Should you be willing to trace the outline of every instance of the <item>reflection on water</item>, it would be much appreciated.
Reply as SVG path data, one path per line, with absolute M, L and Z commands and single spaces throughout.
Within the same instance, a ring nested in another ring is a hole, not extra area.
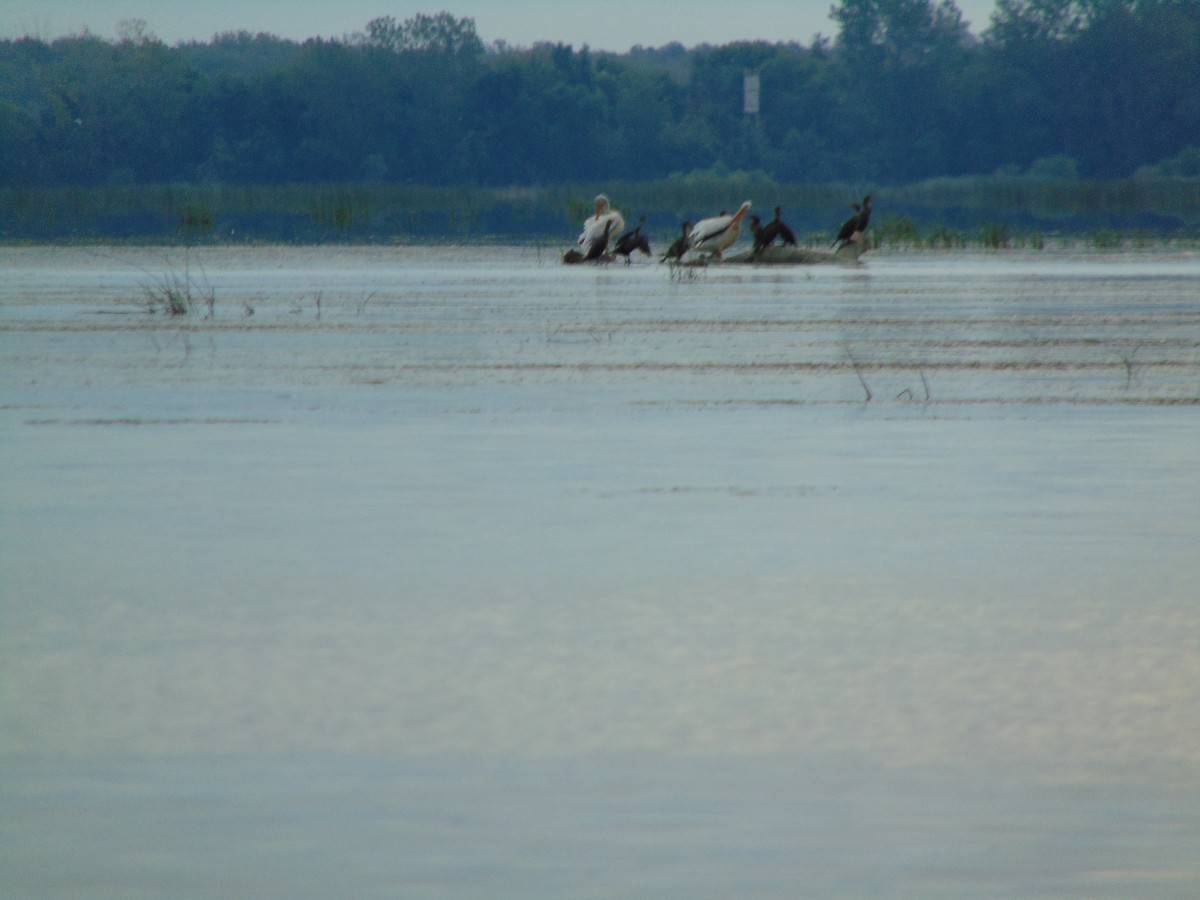
M 824 896 L 1188 896 L 1198 891 L 1200 727 L 1200 515 L 1200 261 L 1190 255 L 1075 256 L 1048 254 L 870 256 L 859 268 L 713 269 L 675 280 L 660 266 L 560 267 L 553 253 L 529 248 L 269 248 L 166 250 L 0 248 L 0 430 L 4 502 L 0 588 L 0 802 L 5 828 L 0 889 L 17 895 Z M 146 281 L 161 271 L 185 272 L 214 299 L 182 318 L 144 312 Z

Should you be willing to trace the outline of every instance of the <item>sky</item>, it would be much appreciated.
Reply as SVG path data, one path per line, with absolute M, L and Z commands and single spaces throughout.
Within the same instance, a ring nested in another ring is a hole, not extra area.
M 338 38 L 363 30 L 369 20 L 386 15 L 402 21 L 418 13 L 432 14 L 445 10 L 458 18 L 474 18 L 477 32 L 486 45 L 501 39 L 511 46 L 529 46 L 543 40 L 624 53 L 634 46 L 657 47 L 677 41 L 688 48 L 704 43 L 719 45 L 741 40 L 794 41 L 808 45 L 817 32 L 833 38 L 838 30 L 828 14 L 835 0 L 683 0 L 456 0 L 393 3 L 388 0 L 115 0 L 0 0 L 0 39 L 30 35 L 48 40 L 86 30 L 103 38 L 116 38 L 121 20 L 143 19 L 149 32 L 168 44 L 191 40 L 206 42 L 215 34 L 228 31 L 264 32 L 300 41 L 310 37 Z M 985 29 L 996 0 L 956 0 L 975 35 Z

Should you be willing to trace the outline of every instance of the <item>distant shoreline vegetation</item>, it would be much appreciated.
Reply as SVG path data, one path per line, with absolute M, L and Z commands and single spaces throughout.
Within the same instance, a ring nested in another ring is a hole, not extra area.
M 835 0 L 829 14 L 837 36 L 798 43 L 782 21 L 780 39 L 686 48 L 676 43 L 619 54 L 544 42 L 527 48 L 481 42 L 472 19 L 444 13 L 372 19 L 361 33 L 298 42 L 242 31 L 167 47 L 138 19 L 120 24 L 116 41 L 86 33 L 47 41 L 32 37 L 0 40 L 0 188 L 8 189 L 4 234 L 168 234 L 182 222 L 196 236 L 247 233 L 285 239 L 375 239 L 392 234 L 551 234 L 580 218 L 572 204 L 589 202 L 597 186 L 660 220 L 734 206 L 747 196 L 769 211 L 777 201 L 793 216 L 814 213 L 804 228 L 825 231 L 849 213 L 850 196 L 805 185 L 850 185 L 859 199 L 868 187 L 883 199 L 880 215 L 908 217 L 917 228 L 975 229 L 990 209 L 1010 228 L 1188 228 L 1191 212 L 1148 183 L 1200 175 L 1200 2 L 1177 0 L 1001 0 L 981 33 L 971 34 L 953 0 Z M 568 186 L 512 189 L 506 185 Z
M 708 171 L 656 180 L 516 187 L 420 186 L 381 184 L 214 185 L 175 184 L 80 187 L 0 188 L 0 242 L 89 242 L 109 240 L 191 244 L 253 243 L 571 241 L 590 209 L 594 195 L 603 190 L 628 217 L 645 214 L 650 235 L 675 236 L 680 221 L 711 214 L 750 198 L 761 212 L 782 205 L 787 220 L 807 244 L 827 242 L 856 199 L 869 192 L 876 196 L 872 238 L 876 245 L 950 247 L 1037 247 L 1054 235 L 1086 239 L 1099 246 L 1141 241 L 1200 241 L 1200 177 L 1165 176 L 1149 170 L 1132 179 L 1095 181 L 1022 175 L 938 178 L 892 187 L 849 183 L 793 184 L 778 182 L 763 173 Z

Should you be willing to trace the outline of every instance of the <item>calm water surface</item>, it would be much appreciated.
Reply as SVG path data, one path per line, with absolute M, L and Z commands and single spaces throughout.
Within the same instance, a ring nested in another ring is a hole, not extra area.
M 868 255 L 861 265 L 668 271 L 662 266 L 560 267 L 555 250 L 531 248 L 33 248 L 0 248 L 0 893 L 25 897 L 613 897 L 1196 897 L 1200 886 L 1200 257 L 1189 253 Z M 148 294 L 167 280 L 191 281 L 195 304 L 187 317 L 147 313 Z

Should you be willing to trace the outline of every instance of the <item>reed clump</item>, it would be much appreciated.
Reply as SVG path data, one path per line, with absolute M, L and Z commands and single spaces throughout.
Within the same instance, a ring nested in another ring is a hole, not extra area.
M 1008 226 L 1002 223 L 992 223 L 981 226 L 978 233 L 978 242 L 980 246 L 989 249 L 1008 249 L 1010 245 L 1010 238 Z
M 922 241 L 920 229 L 914 220 L 906 216 L 890 215 L 884 218 L 878 230 L 878 238 L 871 245 L 902 247 L 921 247 Z
M 200 278 L 193 276 L 189 253 L 185 257 L 184 269 L 180 270 L 172 268 L 162 275 L 152 276 L 150 281 L 143 286 L 143 302 L 148 312 L 165 314 L 171 316 L 186 316 L 201 308 L 205 309 L 205 316 L 211 318 L 215 309 L 215 291 L 201 272 Z
M 606 193 L 627 216 L 645 214 L 650 228 L 674 231 L 682 220 L 713 215 L 748 199 L 766 215 L 777 204 L 794 230 L 828 244 L 839 224 L 852 214 L 850 205 L 869 193 L 874 196 L 873 244 L 948 249 L 978 244 L 997 249 L 1019 244 L 1021 234 L 1070 234 L 1082 239 L 1100 229 L 1195 240 L 1200 231 L 1200 177 L 1140 178 L 1109 182 L 1040 179 L 1029 176 L 988 176 L 937 179 L 906 185 L 883 186 L 843 183 L 779 183 L 763 172 L 727 171 L 719 167 L 655 180 L 508 186 L 420 185 L 382 183 L 101 185 L 92 187 L 0 188 L 0 239 L 13 241 L 134 239 L 184 243 L 244 240 L 301 242 L 394 240 L 399 237 L 432 240 L 523 239 L 553 235 L 573 236 L 597 193 Z
M 943 223 L 939 223 L 928 232 L 925 238 L 925 247 L 932 249 L 955 249 L 967 247 L 968 242 L 966 236 L 963 232 L 951 228 Z

